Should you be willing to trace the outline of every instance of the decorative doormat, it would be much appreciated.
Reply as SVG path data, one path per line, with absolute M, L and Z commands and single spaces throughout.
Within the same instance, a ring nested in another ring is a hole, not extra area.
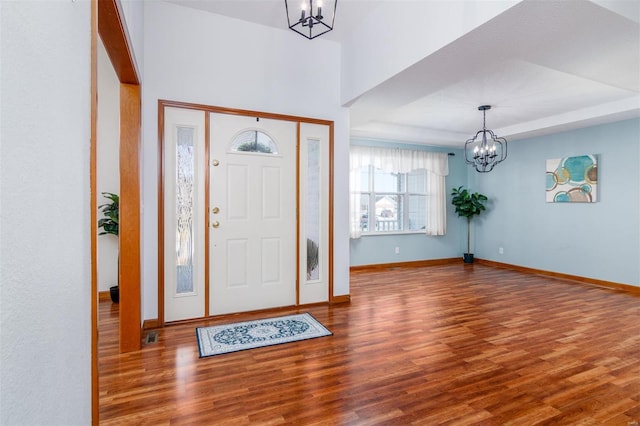
M 326 328 L 312 316 L 308 313 L 304 313 L 279 317 L 220 325 L 196 328 L 200 358 L 205 357 L 261 347 L 274 345 L 332 335 L 333 333 Z

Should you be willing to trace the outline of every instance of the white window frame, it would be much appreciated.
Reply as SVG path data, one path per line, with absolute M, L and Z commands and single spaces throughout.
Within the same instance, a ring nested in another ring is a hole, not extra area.
M 359 174 L 363 167 L 371 165 L 386 172 L 399 173 L 406 173 L 419 169 L 426 170 L 427 203 L 425 218 L 426 224 L 424 234 L 432 236 L 446 235 L 446 188 L 445 179 L 448 174 L 448 153 L 418 150 L 407 150 L 396 148 L 385 148 L 369 146 L 352 145 L 350 149 L 350 173 L 349 178 L 350 192 L 349 233 L 351 238 L 359 239 L 362 234 L 360 221 L 363 213 L 362 206 L 359 194 L 363 193 L 361 178 Z M 413 233 L 413 231 L 404 231 L 401 233 Z M 387 231 L 382 235 L 390 235 Z M 364 235 L 373 235 L 368 232 Z
M 398 173 L 390 172 L 394 174 L 402 175 L 401 182 L 402 192 L 379 191 L 375 191 L 375 174 L 376 170 L 380 170 L 369 164 L 368 181 L 368 188 L 365 188 L 361 191 L 352 193 L 357 196 L 368 195 L 369 199 L 368 208 L 367 229 L 361 229 L 361 236 L 378 235 L 409 234 L 415 234 L 424 233 L 426 229 L 407 229 L 410 221 L 409 213 L 410 199 L 411 196 L 424 196 L 427 204 L 429 200 L 425 182 L 425 192 L 410 192 L 408 189 L 409 186 L 408 181 L 410 172 Z M 401 211 L 402 217 L 394 221 L 402 225 L 402 229 L 383 230 L 377 229 L 376 201 L 378 196 L 384 196 L 399 197 L 403 206 L 395 211 Z M 428 209 L 426 203 L 422 213 L 426 216 Z M 426 182 L 426 171 L 423 171 L 425 180 Z

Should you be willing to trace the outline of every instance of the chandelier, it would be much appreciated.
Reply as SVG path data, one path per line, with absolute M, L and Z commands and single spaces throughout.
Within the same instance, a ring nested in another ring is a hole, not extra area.
M 497 137 L 493 131 L 486 129 L 486 111 L 492 108 L 490 105 L 482 105 L 477 108 L 483 112 L 483 126 L 482 130 L 478 131 L 474 137 L 465 141 L 465 162 L 474 166 L 475 170 L 482 173 L 489 172 L 498 164 L 505 160 L 507 156 L 507 141 L 505 138 Z
M 292 0 L 285 0 L 285 4 L 287 15 L 288 25 L 290 29 L 309 39 L 313 39 L 333 29 L 337 0 L 328 0 L 328 2 L 334 6 L 324 7 L 321 0 Z M 298 4 L 297 1 L 301 1 L 301 6 L 299 9 L 295 8 L 289 8 L 288 3 Z

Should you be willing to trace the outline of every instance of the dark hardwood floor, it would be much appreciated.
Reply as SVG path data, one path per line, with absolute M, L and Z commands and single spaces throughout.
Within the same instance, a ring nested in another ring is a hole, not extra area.
M 100 424 L 108 425 L 146 424 L 241 425 L 370 425 L 377 424 L 400 425 L 476 424 L 491 425 L 577 424 L 637 426 L 640 422 L 640 298 L 626 293 L 588 285 L 479 265 L 463 264 L 351 273 L 351 304 L 282 310 L 265 315 L 247 314 L 160 329 L 157 343 L 146 344 L 140 352 L 117 355 L 117 306 L 108 301 L 100 302 L 99 347 Z M 333 336 L 199 359 L 194 327 L 308 311 L 333 332 Z

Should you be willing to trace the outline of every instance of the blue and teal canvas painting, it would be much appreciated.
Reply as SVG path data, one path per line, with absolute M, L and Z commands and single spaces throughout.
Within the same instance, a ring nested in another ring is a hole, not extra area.
M 571 203 L 592 203 L 597 201 L 597 185 L 598 181 L 597 170 L 597 159 L 595 155 L 591 154 L 557 159 L 549 159 L 546 163 L 546 201 L 554 203 L 568 202 Z

